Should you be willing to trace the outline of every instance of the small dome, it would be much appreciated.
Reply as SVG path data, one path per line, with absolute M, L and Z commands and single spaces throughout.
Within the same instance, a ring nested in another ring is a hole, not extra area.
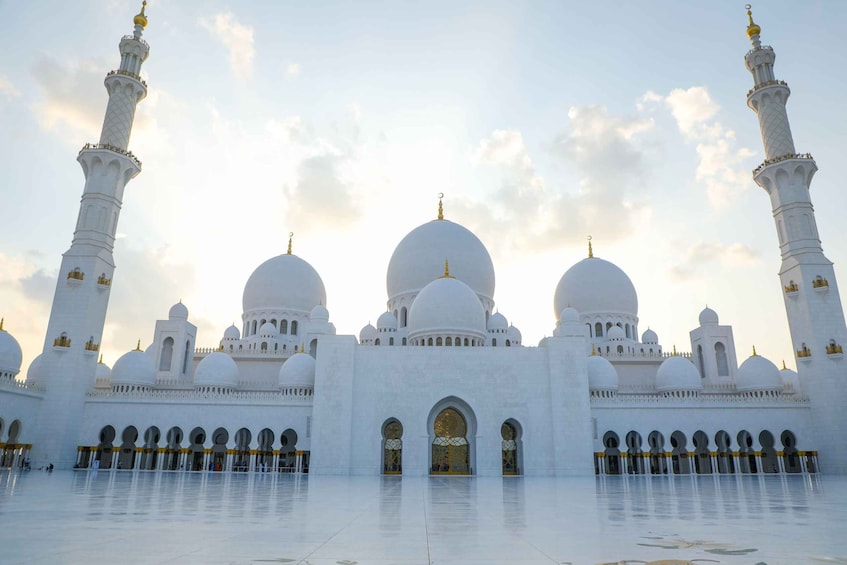
M 513 344 L 520 344 L 522 340 L 522 335 L 518 328 L 511 324 L 507 330 L 507 338 L 510 339 Z
M 270 338 L 276 337 L 279 333 L 275 325 L 269 322 L 265 322 L 260 328 L 259 333 L 258 331 L 260 337 L 272 337 Z
M 326 303 L 326 293 L 324 285 L 316 270 L 307 262 L 293 254 L 284 254 L 272 258 L 264 262 L 253 272 L 245 285 L 243 296 L 243 312 L 247 313 L 256 310 L 279 309 L 288 309 L 309 312 L 317 305 Z
M 641 342 L 645 344 L 658 344 L 658 337 L 656 333 L 652 330 L 648 328 L 642 335 Z
M 487 324 L 487 329 L 490 331 L 501 330 L 505 332 L 508 327 L 508 322 L 506 318 L 501 313 L 497 312 L 490 317 Z
M 317 304 L 311 311 L 310 316 L 310 320 L 316 322 L 329 322 L 329 313 L 327 308 L 321 304 Z
M 478 296 L 468 285 L 456 278 L 445 276 L 434 280 L 424 287 L 413 302 L 409 312 L 409 337 L 413 338 L 422 334 L 463 335 L 471 334 L 481 338 L 485 337 L 485 312 Z
M 168 316 L 169 320 L 188 320 L 188 310 L 186 306 L 180 301 L 172 306 L 169 311 L 169 315 Z
M 377 336 L 377 329 L 370 323 L 363 327 L 359 334 L 359 339 L 361 343 L 374 340 Z
M 493 299 L 495 284 L 495 276 L 493 264 L 487 249 L 473 233 L 459 224 L 446 220 L 433 220 L 414 229 L 403 238 L 395 249 L 389 262 L 387 274 L 387 288 L 389 300 L 399 295 L 418 292 L 439 276 L 447 259 L 450 263 L 452 274 L 467 285 L 478 295 Z
M 310 355 L 303 353 L 299 353 L 292 356 L 284 363 L 280 369 L 278 378 L 279 388 L 292 387 L 314 387 L 316 362 Z
M 787 393 L 800 393 L 801 391 L 800 381 L 798 373 L 788 368 L 783 368 L 780 372 L 780 376 L 784 388 Z
M 699 316 L 699 322 L 701 326 L 714 324 L 715 325 L 719 324 L 719 319 L 717 313 L 709 307 L 705 307 L 701 312 Z
M 43 384 L 44 376 L 41 371 L 41 365 L 43 354 L 40 354 L 35 357 L 28 368 L 26 376 L 26 383 L 29 385 L 38 385 Z
M 783 387 L 783 382 L 778 368 L 770 360 L 758 355 L 753 355 L 741 364 L 737 372 L 736 389 L 740 392 L 744 392 L 762 390 L 781 390 Z
M 194 383 L 196 387 L 207 386 L 217 386 L 227 388 L 236 388 L 238 384 L 238 369 L 236 364 L 232 358 L 227 354 L 222 352 L 213 352 L 202 359 L 195 370 L 194 379 Z
M 9 333 L 2 329 L 2 324 L 0 324 L 0 373 L 6 373 L 17 374 L 20 370 L 22 362 L 22 350 L 17 340 Z
M 625 333 L 623 329 L 617 325 L 613 325 L 608 331 L 607 336 L 608 340 L 613 341 L 621 341 L 625 339 Z
M 96 366 L 95 379 L 98 381 L 107 381 L 111 380 L 112 372 L 111 368 L 104 363 L 100 362 Z
M 580 317 L 579 313 L 575 308 L 568 306 L 561 311 L 559 318 L 561 323 L 580 323 Z
M 616 313 L 637 316 L 638 304 L 636 291 L 630 279 L 623 270 L 612 263 L 596 257 L 591 257 L 582 260 L 567 270 L 558 283 L 554 297 L 554 310 L 557 315 L 568 305 L 572 306 L 582 315 L 597 313 Z
M 397 321 L 393 313 L 386 311 L 379 316 L 377 324 L 377 329 L 380 331 L 392 331 L 397 329 Z
M 224 340 L 240 340 L 240 330 L 233 324 L 225 330 L 223 337 Z
M 153 386 L 156 382 L 156 371 L 151 357 L 144 352 L 136 349 L 128 352 L 119 358 L 115 363 L 111 375 L 113 385 Z
M 588 358 L 587 363 L 589 386 L 590 390 L 615 391 L 619 388 L 619 382 L 618 375 L 615 368 L 608 360 L 601 356 L 597 355 L 593 355 Z
M 658 392 L 677 391 L 702 390 L 701 378 L 698 371 L 692 362 L 688 359 L 684 357 L 675 355 L 666 359 L 659 367 L 656 374 L 655 383 Z

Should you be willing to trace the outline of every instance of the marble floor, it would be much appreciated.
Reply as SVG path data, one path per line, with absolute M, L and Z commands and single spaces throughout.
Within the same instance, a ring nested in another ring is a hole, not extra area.
M 0 563 L 245 564 L 283 563 L 320 565 L 411 564 L 718 564 L 762 565 L 816 563 L 847 564 L 847 477 L 791 476 L 723 476 L 536 478 L 325 477 L 264 474 L 177 473 L 125 471 L 27 472 L 0 471 Z

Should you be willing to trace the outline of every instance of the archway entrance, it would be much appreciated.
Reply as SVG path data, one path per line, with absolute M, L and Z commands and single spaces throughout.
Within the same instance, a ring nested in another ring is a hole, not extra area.
M 383 443 L 383 474 L 402 474 L 402 442 L 403 428 L 400 422 L 396 420 L 391 420 L 384 426 L 383 431 L 384 440 Z
M 438 475 L 470 475 L 470 452 L 467 437 L 467 425 L 463 416 L 455 408 L 446 408 L 439 413 L 433 425 L 434 437 L 432 444 L 432 457 L 431 474 Z
M 519 451 L 518 449 L 519 433 L 517 427 L 512 421 L 506 421 L 501 426 L 501 435 L 502 441 L 501 445 L 502 457 L 502 475 L 520 475 Z

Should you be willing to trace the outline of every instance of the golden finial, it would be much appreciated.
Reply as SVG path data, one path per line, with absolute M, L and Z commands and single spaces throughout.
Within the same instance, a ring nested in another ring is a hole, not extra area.
M 140 339 L 138 339 L 137 346 L 135 350 L 137 351 L 141 351 L 140 344 Z
M 145 0 L 142 3 L 142 7 L 141 12 L 134 17 L 133 21 L 135 25 L 139 25 L 143 28 L 146 28 L 148 21 L 145 12 L 147 1 Z
M 103 355 L 101 352 L 98 362 L 98 364 L 103 364 Z
M 441 278 L 456 278 L 452 276 L 451 277 L 449 270 L 449 262 L 446 258 L 445 260 L 444 273 Z
M 784 358 L 782 361 L 782 370 L 787 370 L 786 364 Z
M 5 331 L 3 326 L 4 322 L 4 318 L 0 318 L 0 331 Z
M 443 220 L 444 219 L 443 212 L 443 205 L 442 200 L 444 196 L 444 195 L 443 191 L 438 194 L 439 201 L 438 208 L 438 215 L 437 219 L 439 220 Z
M 224 347 L 222 341 L 221 341 L 217 350 L 219 352 L 220 352 L 224 351 Z
M 678 356 L 678 353 L 675 345 L 673 345 L 673 351 L 672 355 L 674 356 Z
M 752 356 L 754 357 L 758 356 L 756 350 L 755 345 L 753 345 L 752 348 Z
M 592 240 L 592 236 L 588 234 L 587 240 L 588 238 L 588 256 L 589 258 L 593 258 L 593 250 L 591 240 Z
M 289 239 L 288 243 L 287 254 L 291 255 L 292 253 L 292 242 L 294 233 L 293 232 L 289 232 Z
M 746 33 L 749 39 L 756 35 L 760 35 L 761 29 L 758 25 L 754 23 L 752 16 L 751 8 L 752 6 L 748 3 L 745 7 L 747 11 L 749 22 Z

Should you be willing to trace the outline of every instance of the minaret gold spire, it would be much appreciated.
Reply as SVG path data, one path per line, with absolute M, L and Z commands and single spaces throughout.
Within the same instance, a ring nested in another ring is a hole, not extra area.
M 445 260 L 444 273 L 442 277 L 440 278 L 455 278 L 450 275 L 449 268 L 449 262 L 446 258 Z
M 142 3 L 142 7 L 141 12 L 134 17 L 133 22 L 135 25 L 139 25 L 143 28 L 146 28 L 148 21 L 145 12 L 147 1 L 145 0 Z
M 138 339 L 137 344 L 136 351 L 141 351 L 140 344 L 140 339 Z
M 442 200 L 444 196 L 444 192 L 442 192 L 438 194 L 439 201 L 438 208 L 438 214 L 437 219 L 440 220 L 444 220 L 443 211 L 443 205 Z
M 587 240 L 588 238 L 588 258 L 593 258 L 593 250 L 591 241 L 593 236 L 589 235 L 588 234 Z
M 3 327 L 4 322 L 4 318 L 0 318 L 0 331 L 5 331 Z
M 783 367 L 782 365 L 782 370 L 787 370 L 786 364 L 784 359 L 783 359 L 782 363 Z
M 758 356 L 756 350 L 755 345 L 753 345 L 752 348 L 752 356 L 754 357 Z
M 98 364 L 103 364 L 103 355 L 101 352 L 98 362 Z
M 760 35 L 761 29 L 753 20 L 751 10 L 752 6 L 748 3 L 745 7 L 747 12 L 749 23 L 746 31 L 748 38 L 752 39 L 756 35 Z
M 293 232 L 289 232 L 289 239 L 288 243 L 287 254 L 291 255 L 292 253 L 292 242 L 294 233 Z

